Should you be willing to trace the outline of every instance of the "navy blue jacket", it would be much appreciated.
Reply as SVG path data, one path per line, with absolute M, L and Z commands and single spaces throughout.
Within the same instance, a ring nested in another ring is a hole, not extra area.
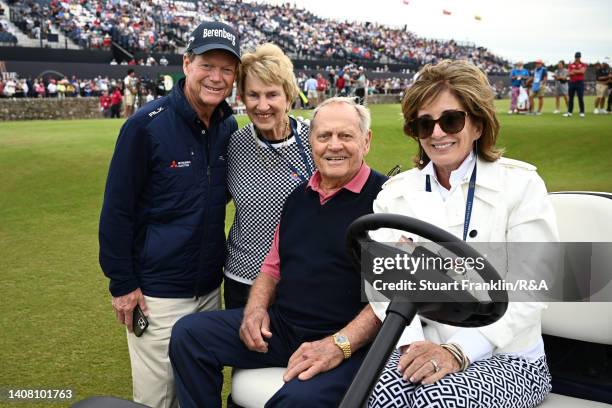
M 122 296 L 140 287 L 144 295 L 168 298 L 192 297 L 206 294 L 220 285 L 225 256 L 226 154 L 229 137 L 238 127 L 230 107 L 224 101 L 214 112 L 207 129 L 187 101 L 183 92 L 184 82 L 182 78 L 169 95 L 147 104 L 137 111 L 122 127 L 115 148 L 108 175 L 99 228 L 100 264 L 106 276 L 110 278 L 109 289 L 113 296 Z

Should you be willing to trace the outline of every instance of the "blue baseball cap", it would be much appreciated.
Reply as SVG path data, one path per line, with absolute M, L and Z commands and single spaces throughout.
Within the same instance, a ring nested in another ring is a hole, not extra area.
M 223 50 L 228 52 L 240 60 L 240 41 L 238 33 L 232 26 L 221 22 L 206 21 L 200 24 L 192 33 L 189 39 L 189 42 L 186 48 L 186 52 L 191 52 L 197 55 L 213 50 Z

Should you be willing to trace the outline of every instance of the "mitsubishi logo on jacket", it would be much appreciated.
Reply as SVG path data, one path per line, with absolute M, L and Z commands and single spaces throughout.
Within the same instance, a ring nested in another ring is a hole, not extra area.
M 172 160 L 169 166 L 169 168 L 181 168 L 190 167 L 191 165 L 191 161 L 180 161 Z

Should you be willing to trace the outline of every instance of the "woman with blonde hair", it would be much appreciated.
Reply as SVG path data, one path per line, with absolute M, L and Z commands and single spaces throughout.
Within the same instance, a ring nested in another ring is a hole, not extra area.
M 266 43 L 256 48 L 254 52 L 244 54 L 241 59 L 237 89 L 251 122 L 231 135 L 228 150 L 228 188 L 236 208 L 236 215 L 228 237 L 224 292 L 226 309 L 245 307 L 250 286 L 258 274 L 262 263 L 270 247 L 285 199 L 295 187 L 309 179 L 314 169 L 308 139 L 309 127 L 307 123 L 289 116 L 292 103 L 299 93 L 291 61 L 277 45 Z
M 531 164 L 501 157 L 502 151 L 495 146 L 500 126 L 495 114 L 494 96 L 486 75 L 476 67 L 466 62 L 445 60 L 435 65 L 425 66 L 412 86 L 407 89 L 402 104 L 405 133 L 418 143 L 418 153 L 414 159 L 416 167 L 392 178 L 384 185 L 374 204 L 374 212 L 399 214 L 414 217 L 438 226 L 468 242 L 558 242 L 556 218 L 543 181 Z M 544 304 L 537 302 L 510 302 L 504 316 L 492 325 L 476 328 L 460 328 L 417 317 L 403 333 L 380 378 L 369 401 L 369 407 L 420 407 L 443 406 L 480 407 L 534 407 L 544 400 L 551 388 L 541 333 L 540 314 Z M 385 229 L 376 239 L 386 242 L 419 241 L 419 236 Z M 379 318 L 384 318 L 384 305 L 373 304 Z

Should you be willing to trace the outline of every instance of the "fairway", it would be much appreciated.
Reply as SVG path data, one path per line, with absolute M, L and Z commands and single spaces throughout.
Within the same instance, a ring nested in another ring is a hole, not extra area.
M 73 389 L 77 400 L 93 395 L 111 395 L 131 398 L 131 377 L 124 329 L 116 323 L 107 288 L 108 284 L 98 265 L 97 225 L 108 165 L 122 120 L 79 120 L 70 121 L 4 122 L 0 124 L 0 267 L 2 277 L 0 319 L 2 353 L 0 359 L 0 388 Z M 586 97 L 587 118 L 565 118 L 551 113 L 555 100 L 546 99 L 542 116 L 507 116 L 508 100 L 498 101 L 498 112 L 502 127 L 498 145 L 506 149 L 505 156 L 529 162 L 537 166 L 550 191 L 571 190 L 612 191 L 612 115 L 592 115 L 593 100 Z M 409 169 L 417 144 L 402 134 L 402 121 L 399 105 L 373 105 L 372 109 L 374 138 L 367 163 L 384 174 L 397 164 Z M 11 403 L 0 401 L 0 407 L 48 406 L 53 407 L 66 406 L 66 403 Z M 226 229 L 232 221 L 233 210 L 230 205 L 226 222 Z M 247 116 L 239 116 L 239 125 L 247 123 Z M 311 112 L 295 112 L 308 118 Z

